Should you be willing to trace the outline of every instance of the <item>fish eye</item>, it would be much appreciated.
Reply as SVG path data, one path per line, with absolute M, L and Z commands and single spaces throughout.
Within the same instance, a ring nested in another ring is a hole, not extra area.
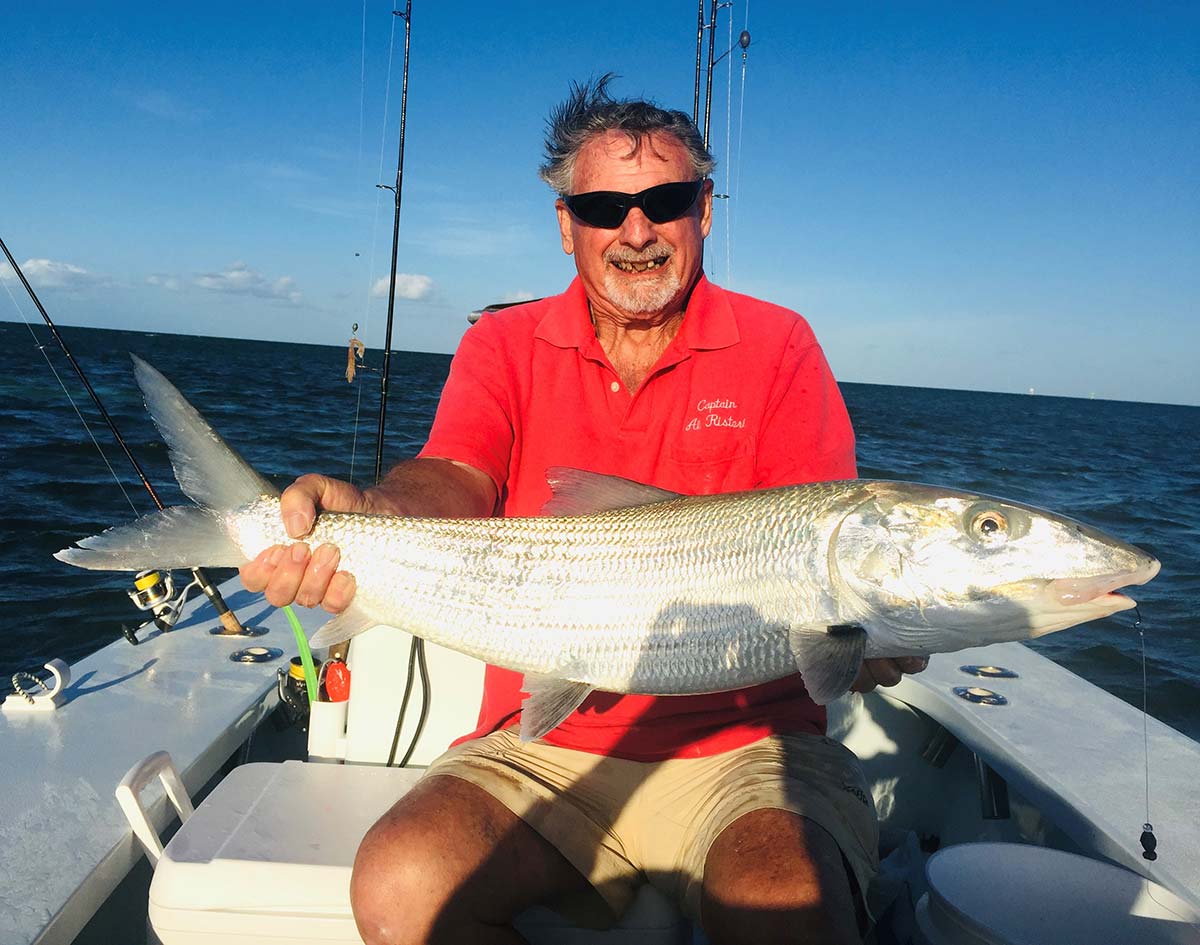
M 972 535 L 984 540 L 995 540 L 1005 537 L 1008 532 L 1008 521 L 1002 513 L 995 509 L 985 509 L 976 512 L 970 520 L 969 530 Z

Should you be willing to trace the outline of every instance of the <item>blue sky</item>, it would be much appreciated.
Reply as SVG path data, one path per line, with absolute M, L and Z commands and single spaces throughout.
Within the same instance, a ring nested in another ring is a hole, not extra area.
M 707 271 L 718 283 L 798 309 L 808 317 L 842 380 L 1200 404 L 1200 46 L 1196 4 L 799 3 L 738 0 L 732 11 L 733 37 L 747 24 L 753 35 L 743 99 L 740 55 L 716 69 L 712 140 L 720 201 L 707 255 Z M 0 232 L 60 323 L 341 344 L 357 320 L 369 345 L 382 341 L 385 301 L 371 290 L 388 272 L 391 196 L 373 186 L 394 178 L 402 22 L 373 0 L 362 5 L 306 2 L 275 4 L 4 3 L 0 51 Z M 574 269 L 558 245 L 550 191 L 536 178 L 544 116 L 574 80 L 612 70 L 622 75 L 613 90 L 691 111 L 697 3 L 456 3 L 415 0 L 402 231 L 395 347 L 450 352 L 466 327 L 465 313 L 489 302 L 561 291 Z M 0 320 L 20 320 L 7 293 L 0 289 Z M 385 125 L 389 39 L 398 27 Z M 729 45 L 729 13 L 721 13 L 717 50 Z

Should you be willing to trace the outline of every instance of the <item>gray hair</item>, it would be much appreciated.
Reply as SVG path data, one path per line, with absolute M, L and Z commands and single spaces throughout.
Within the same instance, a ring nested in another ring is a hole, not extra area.
M 548 119 L 545 143 L 546 162 L 539 168 L 539 176 L 560 195 L 570 194 L 576 160 L 582 148 L 593 136 L 612 131 L 622 132 L 630 137 L 633 153 L 637 152 L 646 138 L 655 133 L 672 134 L 687 150 L 697 179 L 707 177 L 716 165 L 694 122 L 683 111 L 663 109 L 649 101 L 632 99 L 615 100 L 608 94 L 607 87 L 615 74 L 607 73 L 598 79 L 582 83 L 573 83 L 568 99 L 553 109 Z

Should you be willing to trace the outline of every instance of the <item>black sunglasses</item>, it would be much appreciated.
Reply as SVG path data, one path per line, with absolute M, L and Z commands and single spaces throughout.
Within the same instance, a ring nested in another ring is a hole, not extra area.
M 602 229 L 615 229 L 621 225 L 632 208 L 639 207 L 650 221 L 656 224 L 664 224 L 679 218 L 689 211 L 695 203 L 703 185 L 703 180 L 667 183 L 651 187 L 635 194 L 607 191 L 600 191 L 564 196 L 563 201 L 572 214 L 584 224 Z

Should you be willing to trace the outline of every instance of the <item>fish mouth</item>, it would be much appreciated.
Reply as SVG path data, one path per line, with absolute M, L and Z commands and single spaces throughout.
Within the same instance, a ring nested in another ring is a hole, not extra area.
M 1118 588 L 1145 584 L 1158 574 L 1161 566 L 1157 559 L 1146 555 L 1144 563 L 1135 570 L 1077 578 L 1062 578 L 1051 580 L 1047 586 L 1047 591 L 1056 603 L 1067 608 L 1089 605 L 1089 609 L 1101 610 L 1106 613 L 1114 613 L 1132 608 L 1137 605 L 1133 600 L 1117 592 Z

